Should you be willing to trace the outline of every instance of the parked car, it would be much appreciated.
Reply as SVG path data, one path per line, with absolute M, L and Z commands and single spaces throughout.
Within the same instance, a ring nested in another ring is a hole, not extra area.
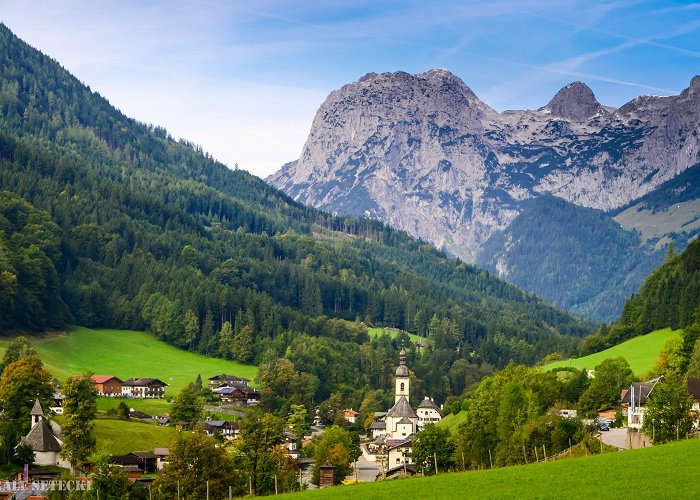
M 610 429 L 608 421 L 606 419 L 598 418 L 596 421 L 597 426 L 600 431 L 609 431 Z

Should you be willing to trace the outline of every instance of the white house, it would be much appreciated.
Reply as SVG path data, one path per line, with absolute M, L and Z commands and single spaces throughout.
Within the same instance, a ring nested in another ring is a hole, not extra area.
M 643 426 L 646 409 L 646 405 L 648 400 L 651 396 L 654 388 L 659 381 L 664 379 L 662 376 L 647 382 L 641 383 L 633 383 L 622 398 L 622 404 L 627 406 L 628 428 L 640 430 Z
M 137 398 L 163 398 L 165 387 L 169 385 L 159 379 L 147 378 L 130 378 L 122 383 L 122 396 Z
M 416 410 L 418 418 L 417 425 L 417 430 L 419 431 L 425 428 L 426 425 L 430 423 L 436 423 L 440 422 L 442 418 L 440 410 L 434 402 L 434 401 L 426 397 L 419 405 Z
M 700 428 L 700 377 L 688 377 L 687 382 L 687 390 L 690 395 L 694 397 L 694 402 L 691 410 L 694 414 L 695 418 L 695 429 Z

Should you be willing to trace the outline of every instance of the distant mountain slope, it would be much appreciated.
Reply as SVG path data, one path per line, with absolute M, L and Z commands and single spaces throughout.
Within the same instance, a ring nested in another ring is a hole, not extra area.
M 578 81 L 562 89 L 549 103 L 536 111 L 507 111 L 499 114 L 484 103 L 457 77 L 445 70 L 433 70 L 413 76 L 403 72 L 368 75 L 331 93 L 319 109 L 300 157 L 266 180 L 296 199 L 335 213 L 376 217 L 474 263 L 487 240 L 495 233 L 506 229 L 525 208 L 525 200 L 548 194 L 578 206 L 608 211 L 618 209 L 681 174 L 700 160 L 700 77 L 696 76 L 680 95 L 666 97 L 640 96 L 616 110 L 601 105 L 587 86 Z M 573 283 L 562 276 L 553 280 L 564 285 L 551 299 L 558 304 L 568 304 L 580 292 L 567 289 Z M 600 310 L 592 303 L 575 311 L 590 313 L 595 317 L 610 317 L 610 308 Z M 599 291 L 591 288 L 584 293 L 591 297 Z M 591 273 L 602 275 L 606 269 L 591 269 Z M 606 246 L 606 242 L 593 242 L 593 247 Z M 598 233 L 607 235 L 607 228 L 600 227 Z M 547 258 L 558 260 L 561 256 L 553 254 Z M 626 290 L 635 289 L 631 281 Z
M 685 247 L 687 242 L 700 235 L 700 164 L 697 164 L 671 180 L 666 182 L 650 193 L 617 210 L 614 219 L 626 228 L 638 231 L 643 242 L 659 248 L 673 240 L 680 249 Z
M 448 392 L 442 381 L 453 360 L 475 351 L 493 363 L 530 362 L 553 350 L 571 351 L 592 327 L 487 273 L 448 257 L 424 242 L 372 220 L 335 216 L 304 206 L 245 172 L 231 171 L 186 141 L 175 142 L 164 129 L 139 123 L 121 113 L 53 61 L 15 37 L 0 24 L 0 190 L 10 203 L 0 205 L 0 284 L 1 332 L 62 327 L 69 321 L 92 327 L 148 329 L 174 346 L 247 362 L 284 356 L 295 357 L 296 369 L 304 372 L 308 401 L 324 399 L 341 384 L 380 387 L 390 382 L 391 364 L 385 347 L 370 348 L 362 321 L 426 333 L 432 317 L 448 330 L 439 349 L 440 363 L 425 355 L 424 383 L 423 390 Z M 68 311 L 64 317 L 45 320 L 50 311 L 39 302 L 31 318 L 17 307 L 17 295 L 27 292 L 59 294 Z M 231 332 L 222 332 L 224 321 L 232 324 Z M 28 251 L 36 266 L 25 266 Z M 36 219 L 28 220 L 24 213 L 36 213 Z
M 604 327 L 595 335 L 586 339 L 583 344 L 582 349 L 584 354 L 596 352 L 618 344 L 627 339 L 659 329 L 669 327 L 675 329 L 685 328 L 695 321 L 694 312 L 700 305 L 700 240 L 696 239 L 679 255 L 671 248 L 665 261 L 660 267 L 650 274 L 637 294 L 630 298 L 625 305 L 620 319 L 609 328 Z
M 663 261 L 664 250 L 645 252 L 636 233 L 625 230 L 607 214 L 599 210 L 580 207 L 551 196 L 542 196 L 524 204 L 521 212 L 506 229 L 492 236 L 484 245 L 476 263 L 524 289 L 534 291 L 557 306 L 582 315 L 606 321 L 616 318 L 628 298 L 637 291 L 646 276 Z
M 500 114 L 487 106 L 457 77 L 445 70 L 432 70 L 415 76 L 403 72 L 371 74 L 330 94 L 317 113 L 301 157 L 267 180 L 299 200 L 337 212 L 376 216 L 464 257 L 471 257 L 492 232 L 504 228 L 520 212 L 520 201 L 546 192 L 581 206 L 611 210 L 639 197 L 698 162 L 700 158 L 700 140 L 694 132 L 700 122 L 700 77 L 693 78 L 690 87 L 677 96 L 663 97 L 642 96 L 613 111 L 599 104 L 590 89 L 579 81 L 564 88 L 547 105 L 536 111 L 508 111 Z

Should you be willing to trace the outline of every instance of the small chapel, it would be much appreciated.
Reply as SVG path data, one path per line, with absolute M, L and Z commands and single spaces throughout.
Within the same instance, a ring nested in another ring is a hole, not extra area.
M 28 434 L 20 440 L 20 445 L 26 445 L 30 447 L 34 453 L 36 465 L 56 465 L 62 467 L 68 467 L 71 465 L 61 458 L 59 454 L 62 444 L 61 440 L 56 437 L 55 432 L 44 418 L 44 413 L 40 402 L 36 400 L 30 413 L 31 423 L 31 428 Z

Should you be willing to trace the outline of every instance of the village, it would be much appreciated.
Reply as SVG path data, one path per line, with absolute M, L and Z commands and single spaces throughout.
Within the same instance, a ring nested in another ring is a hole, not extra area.
M 415 475 L 421 473 L 414 460 L 413 447 L 416 436 L 428 426 L 440 423 L 448 412 L 427 396 L 415 407 L 411 405 L 411 379 L 405 351 L 401 349 L 394 377 L 394 405 L 384 411 L 375 411 L 371 420 L 365 423 L 359 436 L 359 451 L 346 477 L 336 478 L 334 466 L 328 462 L 318 465 L 318 484 L 312 484 L 311 459 L 304 451 L 314 439 L 325 432 L 317 409 L 306 427 L 308 434 L 295 435 L 291 426 L 285 427 L 278 439 L 277 452 L 286 456 L 298 469 L 299 488 L 329 487 L 340 482 L 368 482 Z M 250 385 L 250 380 L 227 374 L 218 374 L 206 379 L 206 387 L 216 399 L 216 408 L 228 418 L 215 419 L 208 416 L 196 422 L 171 421 L 169 414 L 150 415 L 129 407 L 127 417 L 147 425 L 175 427 L 179 433 L 201 433 L 222 443 L 240 440 L 240 419 L 245 417 L 247 410 L 260 404 L 260 392 Z M 621 391 L 619 404 L 598 410 L 596 419 L 581 419 L 585 424 L 595 427 L 595 434 L 601 442 L 620 450 L 651 446 L 653 437 L 642 432 L 648 402 L 654 397 L 654 390 L 663 376 L 644 382 L 635 382 Z M 63 396 L 58 390 L 53 396 L 53 405 L 45 411 L 37 399 L 28 418 L 32 420 L 30 430 L 19 443 L 30 447 L 34 455 L 33 465 L 17 476 L 18 485 L 50 481 L 60 476 L 60 470 L 72 467 L 61 455 L 61 429 L 51 415 L 63 415 Z M 167 466 L 171 452 L 168 442 L 148 450 L 133 450 L 127 453 L 111 455 L 110 460 L 131 482 L 149 486 Z M 91 375 L 90 379 L 98 396 L 122 401 L 164 398 L 168 384 L 157 378 L 131 378 L 124 380 L 112 375 Z M 700 415 L 700 378 L 688 377 L 687 390 L 694 400 L 692 411 L 696 416 Z M 358 412 L 350 408 L 338 409 L 337 418 L 345 422 L 348 429 L 358 429 Z M 558 409 L 558 416 L 565 419 L 580 419 L 576 409 Z M 92 470 L 92 463 L 80 464 L 78 477 L 88 478 Z M 557 460 L 542 449 L 541 460 Z M 439 469 L 435 456 L 435 471 Z M 693 427 L 699 428 L 697 418 Z

